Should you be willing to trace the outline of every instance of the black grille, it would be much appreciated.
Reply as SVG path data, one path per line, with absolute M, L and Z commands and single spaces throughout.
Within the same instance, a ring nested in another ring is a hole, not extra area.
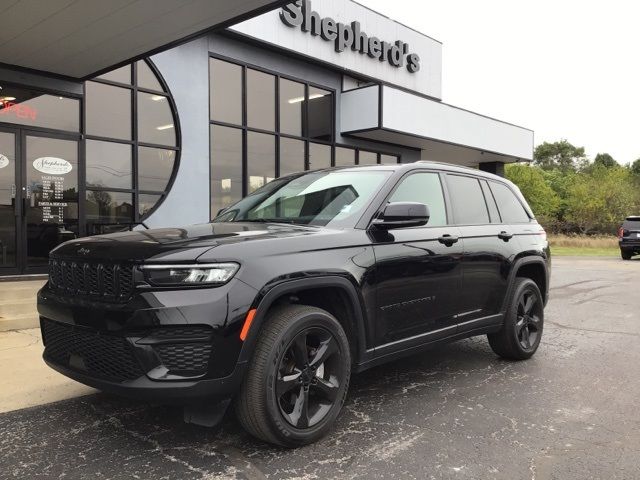
M 43 338 L 45 346 L 45 357 L 53 362 L 62 366 L 85 372 L 93 376 L 115 381 L 131 380 L 139 377 L 144 374 L 133 354 L 132 348 L 125 338 L 115 336 L 100 334 L 94 330 L 62 324 L 48 320 L 42 319 Z
M 128 265 L 81 262 L 71 260 L 49 259 L 49 277 L 51 288 L 55 290 L 77 296 L 85 296 L 108 301 L 125 301 L 131 296 L 133 289 L 133 267 Z
M 206 372 L 212 349 L 212 344 L 198 343 L 192 344 L 172 344 L 155 346 L 155 349 L 163 363 L 171 373 L 190 372 L 188 373 Z

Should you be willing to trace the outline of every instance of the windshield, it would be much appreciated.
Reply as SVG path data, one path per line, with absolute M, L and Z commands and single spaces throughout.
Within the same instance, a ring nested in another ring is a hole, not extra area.
M 298 177 L 274 180 L 252 194 L 219 213 L 213 222 L 275 222 L 322 226 L 353 226 L 368 203 L 392 172 L 383 170 L 337 170 L 311 172 Z

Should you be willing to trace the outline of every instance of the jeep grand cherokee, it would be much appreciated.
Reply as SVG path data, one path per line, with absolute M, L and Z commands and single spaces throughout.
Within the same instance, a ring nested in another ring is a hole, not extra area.
M 403 165 L 338 168 L 302 173 L 277 179 L 223 211 L 210 223 L 181 228 L 167 228 L 119 233 L 70 241 L 51 251 L 49 280 L 37 296 L 45 349 L 43 358 L 51 367 L 73 379 L 108 392 L 185 406 L 185 418 L 195 423 L 214 424 L 232 401 L 241 424 L 256 437 L 279 445 L 296 446 L 314 442 L 329 431 L 344 403 L 351 374 L 441 343 L 484 334 L 494 352 L 505 359 L 524 360 L 535 354 L 541 340 L 551 261 L 546 236 L 517 188 L 505 179 L 475 170 L 435 163 L 421 162 Z

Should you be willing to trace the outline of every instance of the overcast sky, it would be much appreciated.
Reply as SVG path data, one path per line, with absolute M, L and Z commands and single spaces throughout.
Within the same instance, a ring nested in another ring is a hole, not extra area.
M 640 157 L 640 2 L 632 0 L 586 1 L 564 0 L 359 0 L 362 4 L 443 42 L 443 101 L 461 107 L 533 129 L 536 144 L 565 138 L 576 146 L 584 146 L 591 159 L 599 152 L 609 152 L 619 163 L 627 163 Z

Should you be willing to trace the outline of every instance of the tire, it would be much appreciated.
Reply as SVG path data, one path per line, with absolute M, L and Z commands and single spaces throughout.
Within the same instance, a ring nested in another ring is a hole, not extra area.
M 528 278 L 517 277 L 514 286 L 510 303 L 505 316 L 504 323 L 500 331 L 488 335 L 489 344 L 494 352 L 501 357 L 511 360 L 524 360 L 530 358 L 537 350 L 542 336 L 544 321 L 544 304 L 542 296 L 536 283 Z M 534 303 L 529 304 L 530 300 Z
M 286 305 L 273 309 L 266 320 L 235 404 L 236 415 L 244 428 L 252 435 L 267 442 L 287 447 L 297 447 L 315 442 L 329 432 L 341 409 L 347 394 L 351 370 L 351 360 L 348 340 L 340 323 L 330 313 L 318 308 L 299 305 Z
M 621 252 L 621 256 L 623 260 L 629 260 L 631 259 L 633 254 L 632 251 L 624 250 L 626 249 L 621 249 L 620 252 Z

